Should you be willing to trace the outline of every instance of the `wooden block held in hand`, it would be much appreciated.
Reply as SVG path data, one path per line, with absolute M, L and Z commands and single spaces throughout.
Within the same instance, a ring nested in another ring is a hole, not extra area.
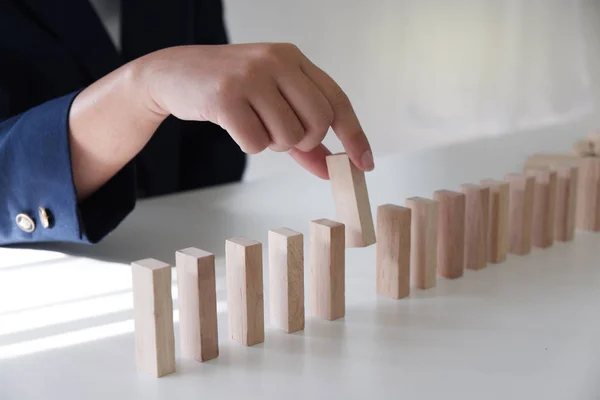
M 471 184 L 465 184 L 461 186 L 461 191 L 466 195 L 465 228 L 465 267 L 468 269 L 478 270 L 486 267 L 488 260 L 487 252 L 488 248 L 489 212 L 489 205 L 490 191 L 489 187 Z
M 532 248 L 533 206 L 534 202 L 535 177 L 514 173 L 506 175 L 505 179 L 509 184 L 509 252 L 518 255 L 526 255 L 530 253 Z
M 311 307 L 312 315 L 329 320 L 339 319 L 345 317 L 345 241 L 344 224 L 326 219 L 319 219 L 311 222 L 310 231 L 310 257 Z
M 500 263 L 505 260 L 508 248 L 508 228 L 509 184 L 506 182 L 489 179 L 481 181 L 481 184 L 490 188 L 490 209 L 488 239 L 488 261 L 492 263 Z
M 557 172 L 556 202 L 555 219 L 555 240 L 562 241 L 570 241 L 574 239 L 575 227 L 575 218 L 577 197 L 579 168 L 573 165 L 559 165 L 552 168 Z
M 304 288 L 304 259 L 303 234 L 287 228 L 280 228 L 269 231 L 268 237 L 269 257 L 269 281 L 270 315 L 271 323 L 276 327 L 290 333 L 303 330 L 305 325 Z
M 450 279 L 455 279 L 463 276 L 464 272 L 465 207 L 465 194 L 447 190 L 439 190 L 434 193 L 434 199 L 439 202 L 438 209 L 438 221 L 437 270 L 438 275 Z
M 236 237 L 226 240 L 226 259 L 227 293 L 229 332 L 232 339 L 246 346 L 250 346 L 264 342 L 264 304 L 262 258 L 262 243 L 243 237 Z
M 578 229 L 590 231 L 600 231 L 600 157 L 589 157 L 582 160 L 579 171 L 579 177 L 577 201 L 576 220 Z
M 554 240 L 554 228 L 556 200 L 556 189 L 557 177 L 556 172 L 546 168 L 532 169 L 527 171 L 528 176 L 535 176 L 534 203 L 532 242 L 534 246 L 542 248 L 552 247 Z
M 192 358 L 198 361 L 203 362 L 216 358 L 219 353 L 215 269 L 215 259 L 213 254 L 196 248 L 186 248 L 176 252 L 177 283 L 178 287 L 180 346 L 183 357 Z
M 437 228 L 438 218 L 438 201 L 419 197 L 413 197 L 406 200 L 406 206 L 411 209 L 411 273 L 411 286 L 422 289 L 428 289 L 436 286 L 437 252 L 437 240 L 438 232 Z
M 138 370 L 156 377 L 160 377 L 175 372 L 176 366 L 175 359 L 173 317 L 171 286 L 171 265 L 152 259 L 144 259 L 132 263 L 133 299 L 134 311 L 136 362 Z
M 364 172 L 358 169 L 351 161 L 345 153 L 329 155 L 326 159 L 331 182 L 333 196 L 338 220 L 345 225 L 346 247 L 363 247 L 368 246 L 376 242 L 375 232 Z
M 410 260 L 411 238 L 411 209 L 390 204 L 378 206 L 377 217 L 377 237 L 378 237 L 376 253 L 376 289 L 378 294 L 396 299 L 408 296 L 410 291 Z

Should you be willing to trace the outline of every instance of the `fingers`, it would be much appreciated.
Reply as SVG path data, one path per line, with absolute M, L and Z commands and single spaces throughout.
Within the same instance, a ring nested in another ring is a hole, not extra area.
M 302 140 L 305 134 L 305 130 L 294 110 L 279 91 L 276 85 L 273 83 L 265 86 L 251 97 L 250 101 L 252 106 L 261 120 L 270 138 L 271 142 L 269 148 L 275 151 L 286 151 L 292 148 Z
M 317 87 L 300 69 L 288 73 L 278 79 L 278 84 L 280 91 L 287 101 L 292 107 L 304 128 L 304 138 L 294 147 L 304 152 L 308 152 L 318 146 L 323 140 L 327 132 L 333 121 L 333 111 L 329 103 L 325 97 Z
M 250 154 L 255 154 L 261 152 L 270 145 L 270 138 L 262 122 L 250 104 L 246 101 L 241 101 L 229 107 L 226 113 L 219 117 L 218 122 L 231 136 L 244 152 Z
M 328 169 L 326 163 L 326 157 L 332 153 L 322 144 L 319 145 L 306 153 L 296 148 L 291 149 L 289 153 L 295 160 L 299 164 L 304 168 L 315 175 L 323 179 L 329 179 Z
M 369 171 L 374 168 L 373 158 L 369 142 L 364 132 L 349 100 L 347 96 L 335 81 L 305 57 L 303 60 L 302 69 L 307 76 L 313 81 L 328 101 L 333 111 L 333 120 L 331 125 L 335 133 L 342 143 L 348 155 L 355 165 L 362 170 Z

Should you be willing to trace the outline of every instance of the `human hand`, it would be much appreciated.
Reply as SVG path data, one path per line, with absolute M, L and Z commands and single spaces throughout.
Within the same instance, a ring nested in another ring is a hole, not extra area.
M 161 115 L 173 115 L 184 120 L 211 121 L 226 129 L 245 153 L 254 154 L 269 148 L 274 151 L 287 151 L 300 165 L 321 178 L 328 178 L 325 158 L 330 152 L 322 143 L 330 126 L 340 140 L 351 160 L 359 169 L 368 171 L 374 168 L 370 145 L 347 96 L 335 81 L 303 55 L 298 48 L 290 44 L 261 43 L 217 46 L 183 46 L 157 51 L 135 61 L 140 67 L 134 69 L 148 94 L 148 108 Z

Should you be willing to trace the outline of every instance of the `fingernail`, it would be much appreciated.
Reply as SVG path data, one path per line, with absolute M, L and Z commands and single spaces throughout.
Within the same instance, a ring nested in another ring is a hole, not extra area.
M 374 169 L 374 162 L 372 153 L 369 149 L 362 154 L 361 161 L 363 169 L 370 171 Z

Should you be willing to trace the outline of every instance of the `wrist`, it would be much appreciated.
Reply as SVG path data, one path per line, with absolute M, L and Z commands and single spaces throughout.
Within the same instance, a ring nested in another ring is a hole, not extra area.
M 130 100 L 130 104 L 139 104 L 142 109 L 141 111 L 148 120 L 153 120 L 159 123 L 163 121 L 170 113 L 162 107 L 153 94 L 153 87 L 157 78 L 154 64 L 149 56 L 145 56 L 137 59 L 123 66 L 123 72 L 126 91 Z

